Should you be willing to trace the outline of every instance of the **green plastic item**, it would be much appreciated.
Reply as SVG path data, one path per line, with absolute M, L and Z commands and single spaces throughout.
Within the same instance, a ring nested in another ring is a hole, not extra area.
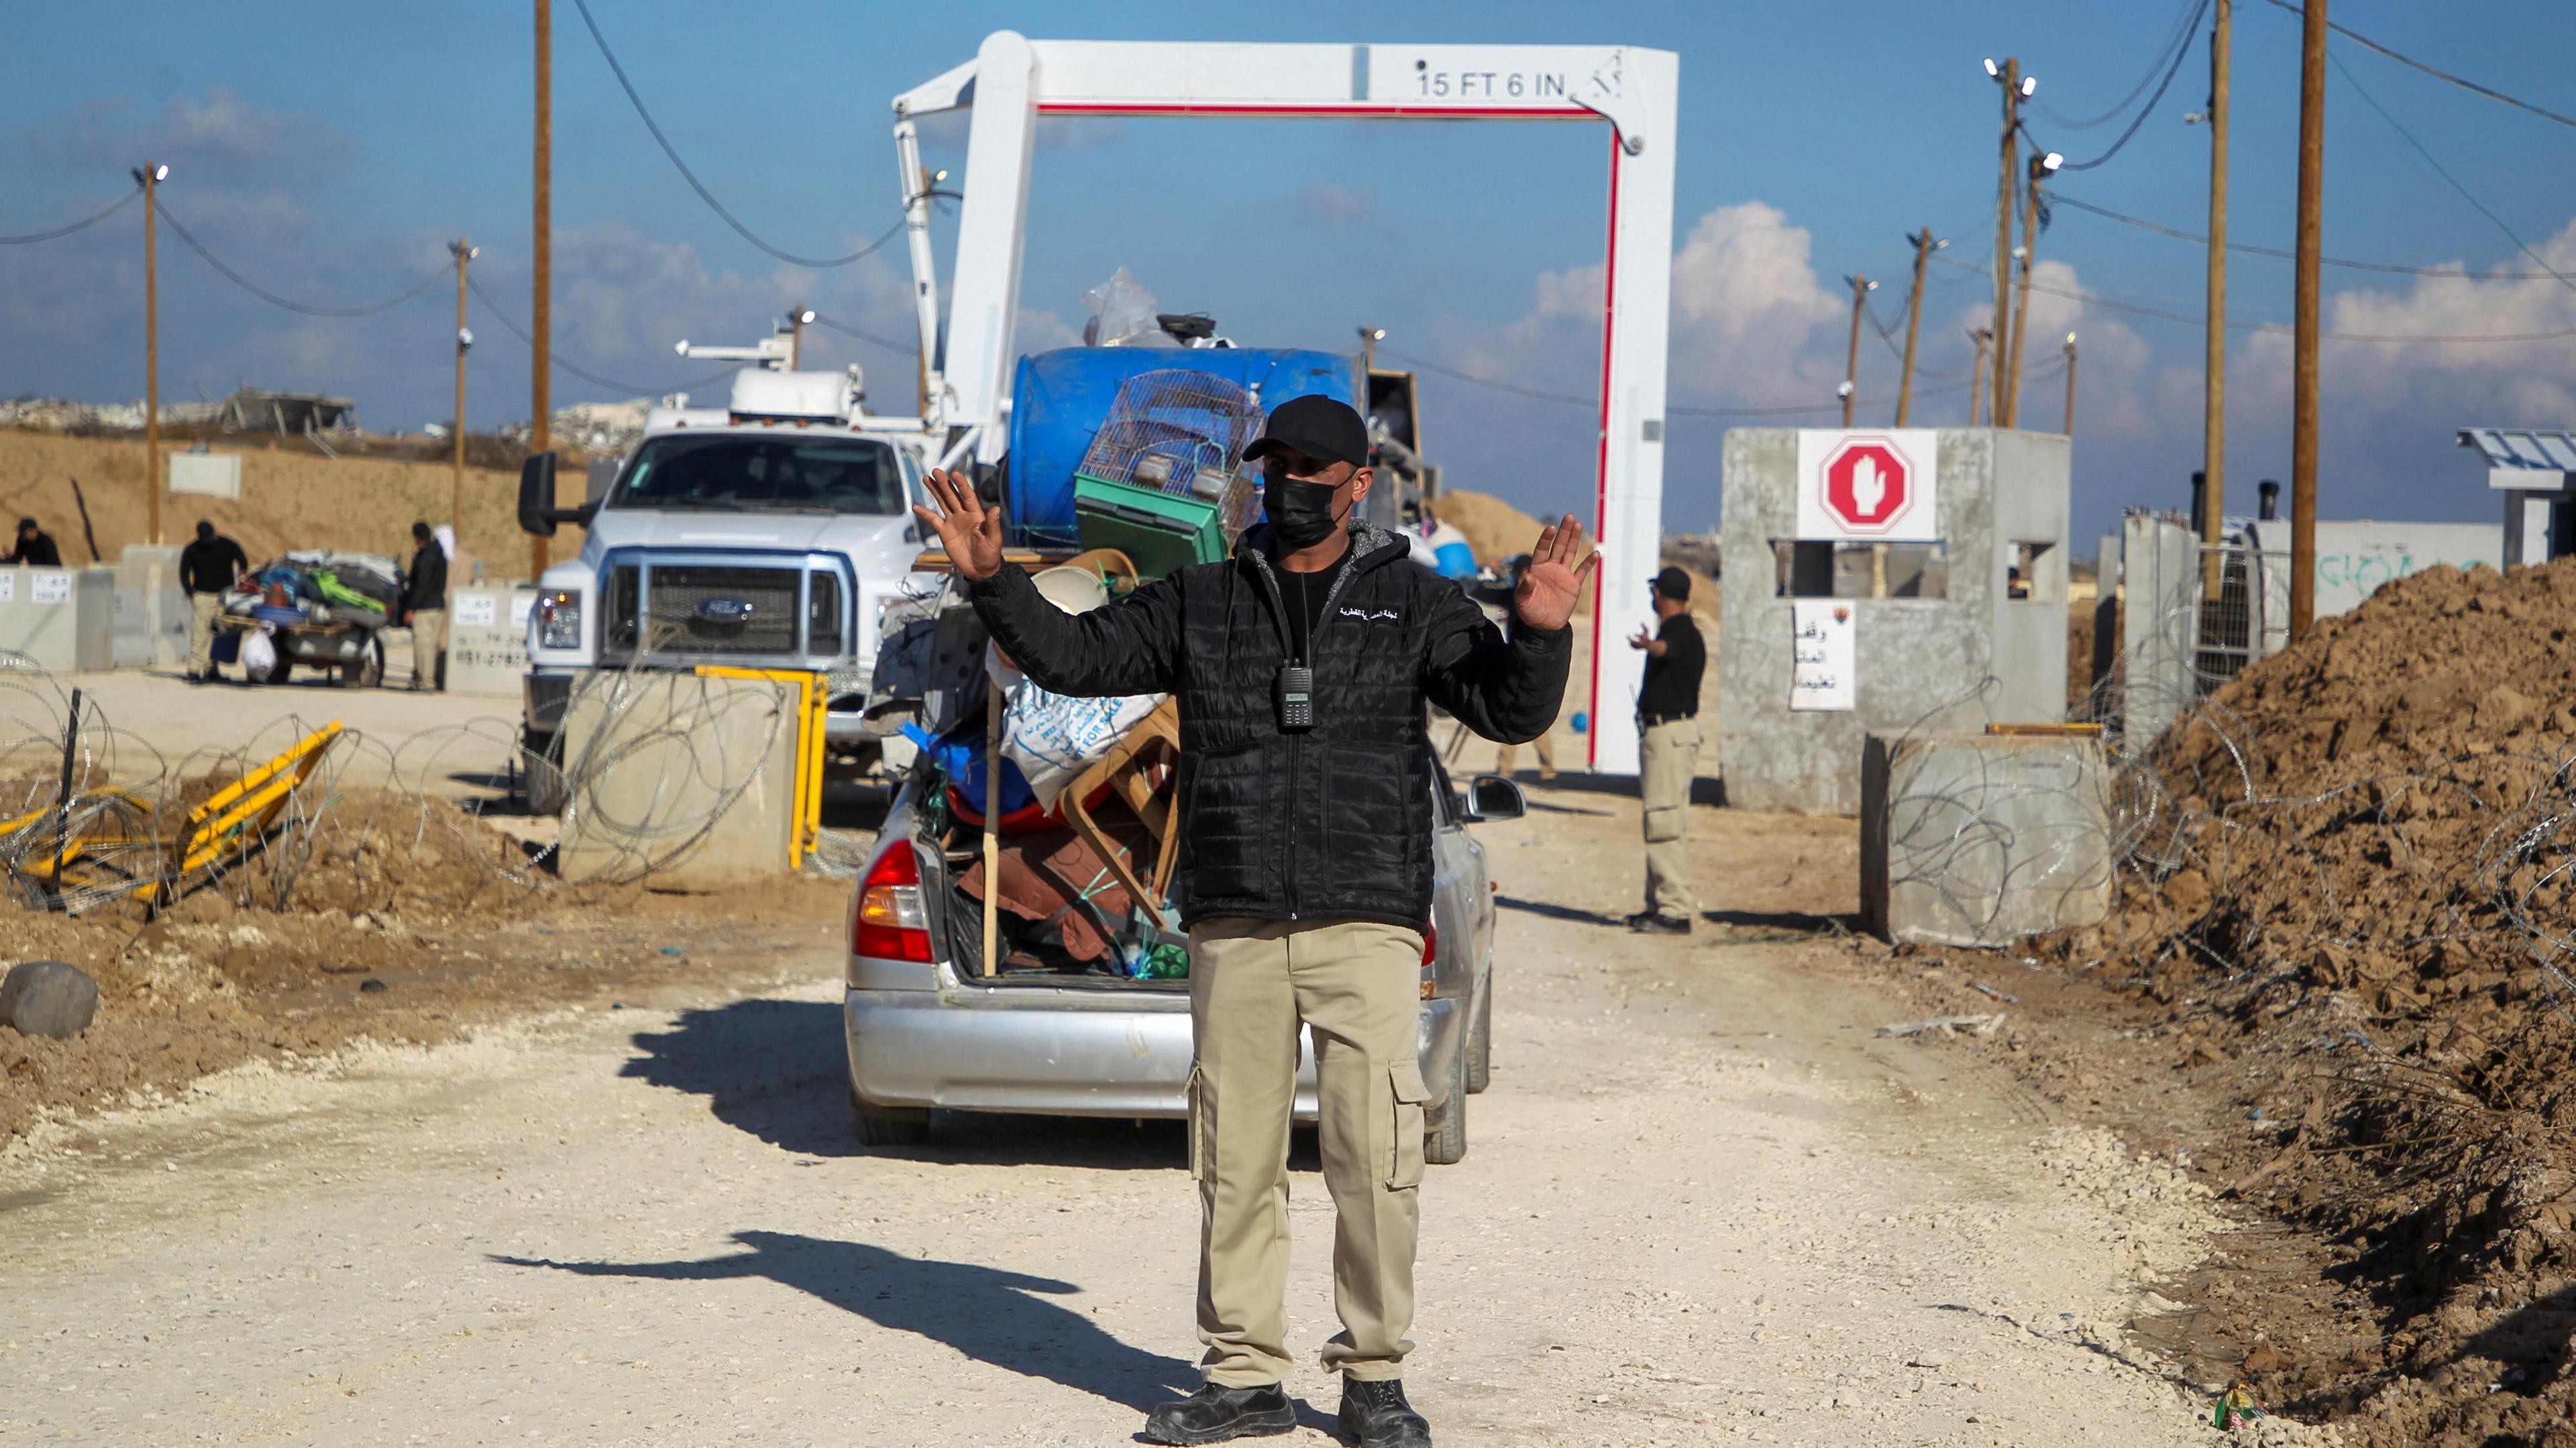
M 1140 580 L 1158 579 L 1185 565 L 1222 560 L 1227 550 L 1219 502 L 1187 493 L 1173 493 L 1076 472 L 1075 477 L 1075 512 L 1081 543 L 1086 549 L 1115 547 L 1135 563 Z
M 1143 977 L 1149 979 L 1186 979 L 1189 973 L 1189 957 L 1186 947 L 1164 942 L 1153 947 L 1144 966 Z
M 363 610 L 381 615 L 386 611 L 380 602 L 356 591 L 341 582 L 335 572 L 328 570 L 313 570 L 309 576 L 324 601 L 338 607 Z

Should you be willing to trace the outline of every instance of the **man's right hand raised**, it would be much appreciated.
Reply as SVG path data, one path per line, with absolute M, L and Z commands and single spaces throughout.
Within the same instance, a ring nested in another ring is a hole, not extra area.
M 938 536 L 956 572 L 972 582 L 990 578 L 1001 568 L 1003 552 L 1000 511 L 985 509 L 969 475 L 932 469 L 925 482 L 939 511 L 917 505 L 912 510 L 924 526 Z

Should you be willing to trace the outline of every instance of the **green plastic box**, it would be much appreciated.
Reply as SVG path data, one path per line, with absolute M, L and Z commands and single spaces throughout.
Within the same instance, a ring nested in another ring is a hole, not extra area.
M 1189 564 L 1217 561 L 1227 554 L 1220 503 L 1188 493 L 1172 493 L 1077 472 L 1074 476 L 1076 521 L 1084 548 L 1118 548 L 1136 565 L 1140 579 L 1156 579 Z

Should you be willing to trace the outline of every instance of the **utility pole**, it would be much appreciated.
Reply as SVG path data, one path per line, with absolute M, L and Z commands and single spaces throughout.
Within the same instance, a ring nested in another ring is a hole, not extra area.
M 1968 335 L 1975 348 L 1975 363 L 1971 371 L 1972 391 L 1968 425 L 1972 427 L 1981 426 L 1979 417 L 1987 374 L 1988 347 L 1993 335 L 1991 328 L 1970 329 Z
M 462 516 L 465 465 L 467 353 L 473 341 L 468 326 L 468 269 L 471 259 L 480 253 L 463 237 L 450 244 L 457 277 L 456 305 L 457 319 L 455 346 L 455 403 L 452 418 L 452 450 L 451 525 L 462 547 L 464 532 Z
M 1894 425 L 1900 427 L 1907 426 L 1928 257 L 1941 243 L 1935 240 L 1932 229 L 1928 225 L 1910 239 L 1916 251 L 1912 290 L 1909 300 L 1907 334 L 1902 363 L 1902 372 Z
M 168 167 L 148 160 L 132 173 L 143 190 L 145 203 L 144 224 L 146 380 L 145 401 L 147 526 L 148 542 L 158 547 L 164 540 L 159 432 L 157 331 L 157 259 L 155 222 L 158 183 L 168 176 Z
M 2290 636 L 2294 643 L 2310 631 L 2314 620 L 2319 318 L 2327 19 L 2327 0 L 2304 0 L 2295 268 Z
M 2021 393 L 2023 345 L 2030 306 L 2029 298 L 2035 259 L 2037 220 L 2037 191 L 2041 179 L 2062 163 L 2062 157 L 2053 152 L 2033 155 L 2029 158 L 2021 222 L 2023 242 L 2020 252 L 2020 271 L 2017 297 L 2013 314 L 2007 370 L 2011 382 L 2008 392 L 2000 394 L 2002 426 L 2018 426 L 2018 406 Z
M 1994 264 L 1992 329 L 1995 339 L 2005 338 L 2010 315 L 2010 266 L 2012 247 L 2012 204 L 2019 179 L 2017 169 L 2018 103 L 2024 93 L 2017 58 L 2008 57 L 1999 69 L 1990 58 L 1985 63 L 1989 75 L 1997 79 L 2003 91 Z M 1992 422 L 1996 426 L 2010 426 L 2010 416 L 2005 400 L 2007 383 L 2005 350 L 1999 345 L 1994 349 Z
M 1363 348 L 1363 385 L 1368 375 L 1374 370 L 1374 354 L 1376 345 L 1385 335 L 1384 329 L 1364 326 L 1356 329 Z
M 533 275 L 531 394 L 531 453 L 550 450 L 551 154 L 551 0 L 534 0 L 535 68 L 532 241 Z M 532 536 L 530 544 L 530 582 L 541 579 L 549 561 L 548 539 Z
M 2207 479 L 2203 514 L 2197 521 L 2204 546 L 2202 585 L 2204 600 L 2216 602 L 2222 589 L 2221 559 L 2214 550 L 2223 537 L 2224 496 L 2226 251 L 2230 84 L 2233 0 L 2214 0 L 2214 21 L 2211 42 L 2211 86 L 2207 119 L 2211 135 L 2204 355 L 2204 473 Z
M 2066 388 L 2064 434 L 2072 439 L 2075 416 L 2076 382 L 2078 353 L 2075 333 L 2069 332 L 2063 349 L 2066 363 Z
M 1852 426 L 1856 389 L 1856 371 L 1866 294 L 1877 286 L 1863 275 L 1851 274 L 1844 278 L 1852 290 L 1852 306 L 1847 357 L 1846 376 L 1841 388 L 1842 424 L 1846 429 Z

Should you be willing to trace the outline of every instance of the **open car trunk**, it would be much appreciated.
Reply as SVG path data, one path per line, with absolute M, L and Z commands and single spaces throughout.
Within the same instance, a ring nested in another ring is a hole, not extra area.
M 998 837 L 1000 896 L 996 906 L 996 948 L 988 967 L 983 941 L 985 871 L 983 827 L 948 810 L 944 781 L 926 789 L 916 839 L 946 867 L 928 905 L 939 912 L 955 973 L 969 985 L 1032 985 L 1187 991 L 1187 941 L 1163 900 L 1159 925 L 1110 867 L 1095 841 L 1103 837 L 1150 875 L 1158 838 L 1113 794 L 1087 812 L 1097 827 L 1090 838 L 1066 824 L 1007 831 Z

